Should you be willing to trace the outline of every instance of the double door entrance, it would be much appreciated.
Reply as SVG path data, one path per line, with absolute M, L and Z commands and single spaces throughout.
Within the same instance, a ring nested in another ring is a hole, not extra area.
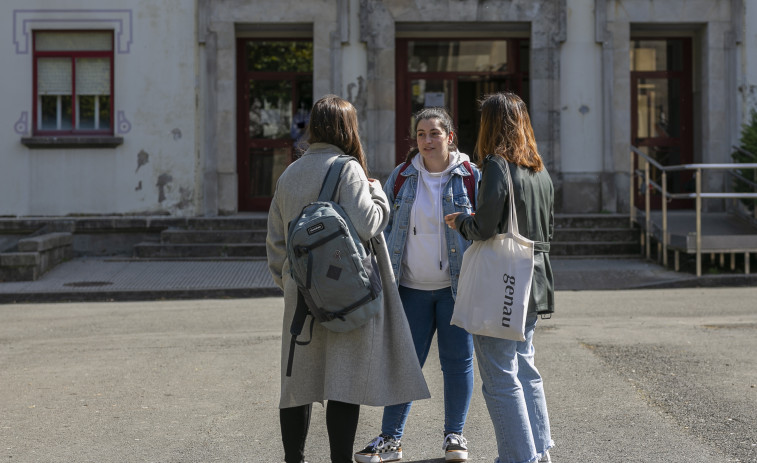
M 442 106 L 448 110 L 457 128 L 459 150 L 473 157 L 479 124 L 478 100 L 485 95 L 502 91 L 511 91 L 521 96 L 528 104 L 529 82 L 528 78 L 529 60 L 529 39 L 464 39 L 454 40 L 432 39 L 398 39 L 396 43 L 397 94 L 396 137 L 396 163 L 402 162 L 414 142 L 414 135 L 411 131 L 415 122 L 411 116 L 424 107 Z
M 276 187 L 276 181 L 288 164 L 293 161 L 297 145 L 304 135 L 308 117 L 313 101 L 313 48 L 311 40 L 261 40 L 239 39 L 237 45 L 237 72 L 238 92 L 237 143 L 238 204 L 239 211 L 267 211 Z

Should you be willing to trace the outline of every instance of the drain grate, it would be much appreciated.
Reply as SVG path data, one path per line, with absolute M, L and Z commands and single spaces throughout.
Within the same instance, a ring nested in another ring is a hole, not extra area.
M 74 282 L 66 283 L 62 286 L 75 287 L 94 287 L 111 285 L 114 283 L 107 281 L 80 281 L 78 282 Z
M 701 325 L 705 328 L 712 329 L 757 329 L 757 323 L 743 322 L 745 323 L 738 323 L 716 324 L 711 324 Z

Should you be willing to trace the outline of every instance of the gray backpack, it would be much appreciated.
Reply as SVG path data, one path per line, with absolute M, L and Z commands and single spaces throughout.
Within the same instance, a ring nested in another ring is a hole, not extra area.
M 366 243 L 362 243 L 350 219 L 339 204 L 333 201 L 343 167 L 354 158 L 341 154 L 331 165 L 323 183 L 317 201 L 305 206 L 298 217 L 289 223 L 286 246 L 291 275 L 298 287 L 298 303 L 290 331 L 292 337 L 287 375 L 291 374 L 292 359 L 295 344 L 305 345 L 310 342 L 297 341 L 296 337 L 301 333 L 307 314 L 312 316 L 310 331 L 312 336 L 312 324 L 315 319 L 331 331 L 346 332 L 363 325 L 376 315 L 384 305 L 381 281 L 373 247 L 373 239 Z

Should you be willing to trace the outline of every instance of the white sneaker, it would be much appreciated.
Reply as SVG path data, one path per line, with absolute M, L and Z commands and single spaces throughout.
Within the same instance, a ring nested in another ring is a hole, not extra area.
M 448 462 L 465 462 L 468 458 L 467 439 L 462 434 L 450 433 L 445 435 L 443 443 L 443 449 L 445 453 L 445 460 Z
M 401 460 L 402 456 L 401 444 L 400 440 L 387 435 L 382 434 L 374 439 L 362 450 L 354 454 L 354 460 L 359 463 L 373 463 L 392 462 Z
M 545 451 L 542 455 L 538 461 L 538 463 L 552 463 L 550 456 L 549 451 Z

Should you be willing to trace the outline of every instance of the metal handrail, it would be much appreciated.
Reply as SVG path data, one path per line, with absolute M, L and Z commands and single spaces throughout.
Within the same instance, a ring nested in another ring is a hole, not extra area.
M 735 145 L 733 145 L 732 148 L 752 158 L 757 160 L 757 155 L 754 154 L 739 147 Z
M 668 166 L 664 166 L 631 144 L 630 167 L 630 220 L 632 224 L 636 221 L 635 193 L 634 180 L 637 176 L 644 178 L 645 216 L 645 250 L 646 258 L 650 258 L 651 222 L 650 189 L 653 188 L 661 193 L 664 199 L 662 203 L 662 219 L 663 223 L 662 240 L 663 265 L 667 266 L 668 227 L 667 206 L 668 200 L 677 199 L 695 199 L 696 227 L 696 275 L 701 277 L 701 199 L 757 199 L 757 193 L 722 193 L 702 192 L 702 170 L 718 170 L 757 169 L 757 163 L 715 163 L 711 164 L 697 163 Z M 671 193 L 667 191 L 667 173 L 686 170 L 694 170 L 695 180 L 695 193 Z M 658 184 L 650 179 L 650 165 L 656 167 L 661 173 L 662 183 Z M 645 160 L 644 169 L 636 169 L 634 155 L 638 155 Z M 734 146 L 734 148 L 757 159 L 753 154 Z
M 728 171 L 727 173 L 732 176 L 739 180 L 752 186 L 756 188 L 757 190 L 757 182 L 751 180 L 736 172 L 732 171 Z

